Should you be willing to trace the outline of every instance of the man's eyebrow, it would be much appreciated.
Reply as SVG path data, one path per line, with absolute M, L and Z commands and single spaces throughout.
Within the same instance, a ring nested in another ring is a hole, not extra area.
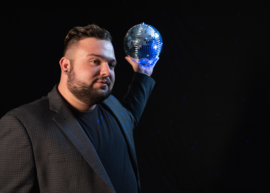
M 107 59 L 111 62 L 115 63 L 116 65 L 117 61 L 114 59 L 107 58 L 101 55 L 95 54 L 88 54 L 87 57 L 90 56 L 94 56 L 107 60 Z

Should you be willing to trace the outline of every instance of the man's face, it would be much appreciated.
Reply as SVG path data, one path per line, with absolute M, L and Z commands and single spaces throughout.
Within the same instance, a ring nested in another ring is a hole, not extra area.
M 72 50 L 73 58 L 75 58 L 71 62 L 71 66 L 69 76 L 68 74 L 67 86 L 71 93 L 77 98 L 84 103 L 88 105 L 92 105 L 100 103 L 107 98 L 110 94 L 114 84 L 115 78 L 115 74 L 114 70 L 116 63 L 113 46 L 110 41 L 105 40 L 101 40 L 94 38 L 86 38 L 79 41 Z

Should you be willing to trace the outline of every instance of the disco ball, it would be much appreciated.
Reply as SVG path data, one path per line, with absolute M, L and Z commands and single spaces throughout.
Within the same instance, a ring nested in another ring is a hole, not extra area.
M 129 29 L 125 36 L 124 41 L 124 49 L 126 54 L 135 59 L 139 59 L 138 63 L 142 65 L 150 65 L 148 66 L 154 65 L 153 61 L 158 57 L 161 51 L 163 43 L 162 38 L 160 34 L 153 26 L 142 23 L 143 24 L 140 24 L 136 25 Z

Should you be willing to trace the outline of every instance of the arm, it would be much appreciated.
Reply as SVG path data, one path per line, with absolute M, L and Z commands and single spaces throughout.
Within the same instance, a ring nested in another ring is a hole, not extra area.
M 5 115 L 0 121 L 0 184 L 0 192 L 11 193 L 15 192 L 18 193 L 28 193 L 33 191 L 38 192 L 34 188 L 36 176 L 36 170 L 35 170 L 33 154 L 31 144 L 28 136 L 24 127 L 20 121 L 16 117 L 12 115 Z
M 150 96 L 150 95 L 155 84 L 155 80 L 150 77 L 153 71 L 153 69 L 155 65 L 159 58 L 158 58 L 154 61 L 154 65 L 150 67 L 143 66 L 138 64 L 136 60 L 128 56 L 126 59 L 131 65 L 132 66 L 134 71 L 135 71 L 133 79 L 131 84 L 129 87 L 127 94 L 123 99 L 121 104 L 131 112 L 135 119 L 135 125 L 137 125 L 145 107 L 147 101 Z

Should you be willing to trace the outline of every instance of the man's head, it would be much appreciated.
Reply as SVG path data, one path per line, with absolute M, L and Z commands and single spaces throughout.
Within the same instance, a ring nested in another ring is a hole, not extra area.
M 101 40 L 106 40 L 112 42 L 112 38 L 109 32 L 106 30 L 94 24 L 93 24 L 82 27 L 80 26 L 75 27 L 69 31 L 65 38 L 64 43 L 63 57 L 64 56 L 65 56 L 67 51 L 71 46 L 75 44 L 79 41 L 83 39 L 88 37 L 92 37 Z
M 115 79 L 114 69 L 116 62 L 114 51 L 111 41 L 112 39 L 110 33 L 96 25 L 92 24 L 84 27 L 75 27 L 68 32 L 64 42 L 64 55 L 59 61 L 61 68 L 61 78 L 59 86 L 61 86 L 62 94 L 67 95 L 73 94 L 79 102 L 89 106 L 100 103 L 110 95 Z

